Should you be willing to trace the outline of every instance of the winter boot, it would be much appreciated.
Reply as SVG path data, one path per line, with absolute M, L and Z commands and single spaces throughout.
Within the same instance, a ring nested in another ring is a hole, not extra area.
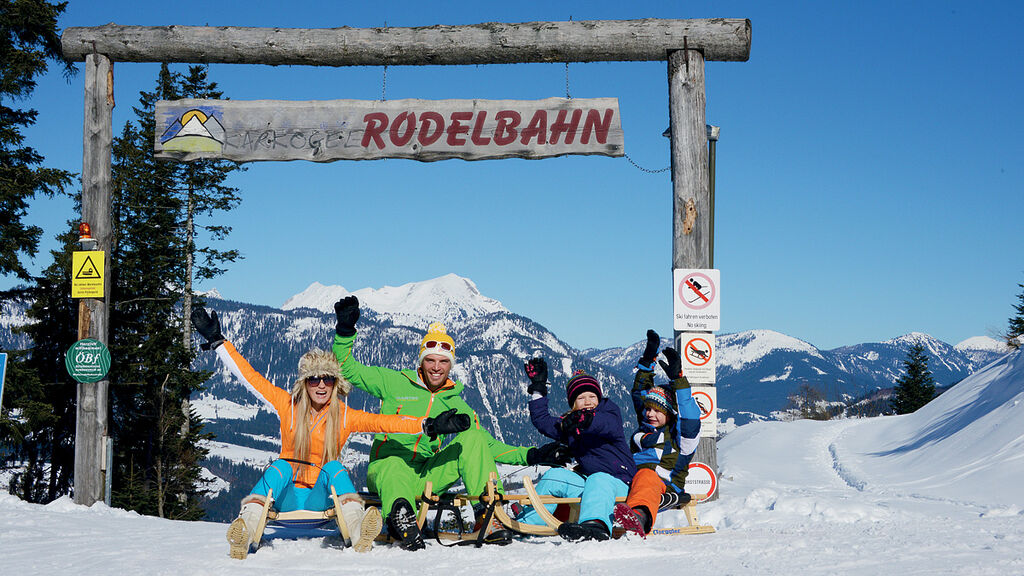
M 398 499 L 393 503 L 391 511 L 387 519 L 388 530 L 392 537 L 399 541 L 399 546 L 405 550 L 413 551 L 425 548 L 425 543 L 417 523 L 416 516 L 411 505 L 404 499 Z
M 679 493 L 672 491 L 667 491 L 662 494 L 659 506 L 659 510 L 675 509 L 688 504 L 691 500 L 691 495 L 684 492 Z
M 474 507 L 474 511 L 476 518 L 474 527 L 474 531 L 484 529 L 484 537 L 483 542 L 487 544 L 506 545 L 511 543 L 513 535 L 511 531 L 507 529 L 493 513 L 486 527 L 483 527 L 483 521 L 486 514 L 486 505 L 479 505 Z M 496 506 L 501 506 L 501 503 L 497 503 Z
M 558 535 L 569 542 L 577 542 L 591 540 L 602 541 L 610 539 L 610 534 L 608 528 L 605 523 L 600 520 L 592 519 L 582 523 L 564 522 L 557 529 Z
M 646 524 L 642 510 L 632 508 L 624 503 L 616 503 L 613 513 L 615 522 L 619 524 L 627 533 L 634 533 L 646 539 Z
M 342 520 L 346 526 L 350 539 L 347 543 L 357 552 L 362 553 L 368 552 L 372 549 L 373 541 L 380 532 L 382 525 L 381 515 L 378 508 L 364 509 L 364 501 L 355 494 L 346 494 L 339 497 L 343 502 L 341 506 Z
M 263 513 L 265 503 L 263 499 L 253 496 L 248 496 L 243 502 L 239 515 L 229 526 L 227 533 L 227 538 L 230 548 L 230 558 L 245 559 L 248 553 Z

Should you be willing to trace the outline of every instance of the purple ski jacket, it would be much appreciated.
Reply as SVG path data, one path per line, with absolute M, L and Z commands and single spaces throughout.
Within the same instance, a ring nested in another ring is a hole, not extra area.
M 605 472 L 629 485 L 637 469 L 623 430 L 623 421 L 618 405 L 606 398 L 602 398 L 595 409 L 593 420 L 578 436 L 562 436 L 558 424 L 562 419 L 549 414 L 548 397 L 542 396 L 530 400 L 528 405 L 532 423 L 542 434 L 552 439 L 561 441 L 568 445 L 580 468 L 580 472 L 585 476 L 600 472 Z

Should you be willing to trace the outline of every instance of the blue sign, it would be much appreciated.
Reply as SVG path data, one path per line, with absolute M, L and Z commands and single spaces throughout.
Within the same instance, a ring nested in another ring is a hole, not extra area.
M 2 402 L 4 385 L 5 376 L 6 372 L 7 354 L 5 353 L 0 353 L 0 406 L 2 406 Z

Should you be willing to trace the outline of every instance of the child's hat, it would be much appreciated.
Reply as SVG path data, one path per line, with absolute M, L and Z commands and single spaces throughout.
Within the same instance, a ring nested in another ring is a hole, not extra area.
M 602 398 L 601 386 L 596 379 L 580 369 L 575 371 L 574 374 L 566 384 L 566 390 L 568 403 L 571 409 L 577 396 L 584 392 L 592 392 L 596 394 L 599 400 Z
M 675 410 L 673 406 L 673 402 L 669 393 L 666 389 L 660 386 L 656 386 L 648 390 L 644 397 L 643 402 L 644 406 L 649 406 L 659 410 L 668 415 L 674 414 Z
M 419 364 L 422 364 L 425 356 L 433 354 L 444 356 L 450 359 L 454 365 L 455 360 L 454 351 L 454 340 L 446 333 L 446 326 L 440 322 L 434 322 L 429 325 L 428 330 L 421 343 L 419 354 Z

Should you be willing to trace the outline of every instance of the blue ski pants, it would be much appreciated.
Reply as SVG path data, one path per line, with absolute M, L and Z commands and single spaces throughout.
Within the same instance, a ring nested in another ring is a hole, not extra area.
M 282 459 L 276 459 L 266 470 L 250 494 L 266 497 L 272 488 L 274 501 L 273 508 L 280 512 L 299 510 L 323 511 L 331 508 L 333 504 L 330 498 L 330 487 L 334 487 L 338 495 L 357 492 L 345 468 L 339 461 L 332 461 L 325 464 L 314 486 L 310 488 L 295 486 L 293 482 L 293 471 L 292 464 Z
M 537 493 L 559 497 L 581 498 L 579 522 L 595 519 L 605 522 L 610 534 L 612 527 L 612 516 L 616 498 L 627 496 L 629 488 L 627 484 L 609 474 L 601 472 L 593 474 L 585 478 L 565 468 L 550 468 L 536 485 Z M 532 524 L 544 524 L 535 510 L 528 506 L 517 518 L 520 522 Z M 551 512 L 555 510 L 556 505 L 552 504 L 544 506 Z

